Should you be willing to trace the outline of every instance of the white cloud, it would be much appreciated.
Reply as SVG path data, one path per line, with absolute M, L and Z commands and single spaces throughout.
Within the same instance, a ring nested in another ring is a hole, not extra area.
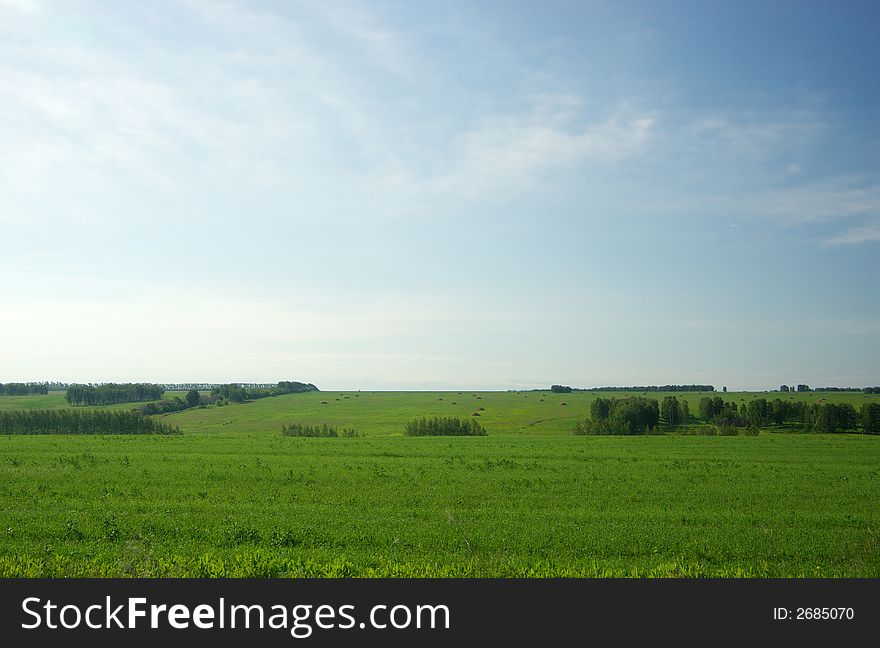
M 782 224 L 791 225 L 836 221 L 854 216 L 880 214 L 880 184 L 866 184 L 852 186 L 861 179 L 844 177 L 820 183 L 764 192 L 759 195 L 755 209 L 756 213 L 777 218 Z
M 869 242 L 880 241 L 880 219 L 876 222 L 865 226 L 848 229 L 828 239 L 827 243 L 830 245 L 838 245 L 859 244 Z

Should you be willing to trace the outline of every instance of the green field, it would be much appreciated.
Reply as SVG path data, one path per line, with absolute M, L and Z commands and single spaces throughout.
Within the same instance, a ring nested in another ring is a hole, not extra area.
M 48 409 L 53 410 L 70 408 L 63 391 L 53 391 L 46 395 L 26 396 L 12 396 L 0 395 L 0 410 L 18 410 Z M 110 405 L 93 407 L 93 409 L 130 409 L 137 407 L 140 403 L 122 403 Z M 164 398 L 169 399 L 176 397 L 183 397 L 185 392 L 169 392 L 165 393 Z
M 753 437 L 652 436 L 632 437 L 575 437 L 570 431 L 598 394 L 474 393 L 321 392 L 273 397 L 238 405 L 190 410 L 161 417 L 164 422 L 179 425 L 185 434 L 171 437 L 0 436 L 0 576 L 880 576 L 880 436 L 766 433 Z M 475 438 L 406 438 L 400 433 L 407 418 L 424 415 L 468 416 L 477 411 L 490 436 Z M 305 439 L 280 436 L 282 422 L 355 426 L 364 438 Z M 0 398 L 0 407 L 23 407 L 65 406 L 61 394 Z M 856 404 L 880 397 L 851 393 L 792 394 L 793 398 Z M 731 401 L 775 394 L 728 394 Z M 693 413 L 701 394 L 686 394 Z

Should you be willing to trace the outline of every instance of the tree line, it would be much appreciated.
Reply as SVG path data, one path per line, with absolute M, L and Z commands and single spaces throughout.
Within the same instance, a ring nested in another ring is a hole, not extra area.
M 487 432 L 474 418 L 466 419 L 461 419 L 454 417 L 437 417 L 429 418 L 424 417 L 410 420 L 404 426 L 404 436 L 486 436 Z
M 0 395 L 16 396 L 31 395 L 43 395 L 48 394 L 49 388 L 49 383 L 36 383 L 32 382 L 24 383 L 13 382 L 4 384 L 0 382 Z
M 285 394 L 318 391 L 315 385 L 290 381 L 282 381 L 271 387 L 265 388 L 250 388 L 237 384 L 216 385 L 208 395 L 201 395 L 197 389 L 192 388 L 185 394 L 184 398 L 176 397 L 169 399 L 148 403 L 140 407 L 140 411 L 146 415 L 166 414 L 191 408 L 215 404 L 221 405 L 227 402 L 242 402 L 254 399 Z
M 694 384 L 690 385 L 635 386 L 621 387 L 614 387 L 610 386 L 589 388 L 572 388 L 576 392 L 715 392 L 715 387 L 711 385 L 701 385 Z
M 880 394 L 880 387 L 841 387 L 831 386 L 811 388 L 808 384 L 800 384 L 793 386 L 782 384 L 777 391 L 784 392 L 852 392 L 870 394 Z
M 756 428 L 792 424 L 811 432 L 822 433 L 855 432 L 860 425 L 865 434 L 880 434 L 880 404 L 872 402 L 862 404 L 859 411 L 850 403 L 809 403 L 778 399 L 770 401 L 765 398 L 756 398 L 739 406 L 716 397 L 701 399 L 699 405 L 700 418 L 708 422 L 732 425 L 740 427 L 751 426 Z
M 90 434 L 121 434 L 128 435 L 159 434 L 163 435 L 180 434 L 178 426 L 171 426 L 146 417 L 136 410 L 120 411 L 62 409 L 64 410 L 16 410 L 0 411 L 0 434 L 17 435 Z
M 328 426 L 326 423 L 320 426 L 316 425 L 306 425 L 299 423 L 292 423 L 290 424 L 282 425 L 282 435 L 292 437 L 308 437 L 329 438 L 342 437 L 353 438 L 361 435 L 354 428 L 344 427 L 340 430 L 333 426 Z
M 292 381 L 281 381 L 271 387 L 248 387 L 238 383 L 234 383 L 218 385 L 211 390 L 212 394 L 229 401 L 236 403 L 268 397 L 294 393 L 301 393 L 319 391 L 315 384 Z
M 860 428 L 865 434 L 880 434 L 880 403 L 864 403 L 858 412 L 853 405 L 846 403 L 808 403 L 777 399 L 758 398 L 738 405 L 719 396 L 701 398 L 698 407 L 699 419 L 714 426 L 725 433 L 736 433 L 734 428 L 747 428 L 755 434 L 759 428 L 792 424 L 808 432 L 825 433 L 856 432 Z M 591 418 L 578 421 L 574 430 L 575 434 L 609 434 L 624 435 L 647 434 L 655 432 L 662 420 L 670 430 L 687 423 L 691 418 L 687 402 L 668 395 L 660 405 L 657 400 L 642 397 L 612 398 L 597 398 L 591 404 Z
M 575 434 L 601 434 L 630 435 L 647 434 L 655 431 L 660 421 L 660 408 L 657 400 L 638 396 L 619 399 L 598 398 L 591 403 L 591 418 L 577 422 L 575 428 Z
M 161 399 L 165 391 L 160 385 L 148 383 L 127 383 L 123 384 L 111 383 L 97 385 L 79 384 L 71 384 L 66 391 L 65 396 L 68 403 L 79 406 L 89 406 L 148 401 Z
M 144 404 L 139 409 L 142 414 L 149 415 L 165 414 L 201 406 L 213 404 L 221 399 L 218 395 L 202 395 L 195 389 L 190 389 L 183 398 L 177 397 Z

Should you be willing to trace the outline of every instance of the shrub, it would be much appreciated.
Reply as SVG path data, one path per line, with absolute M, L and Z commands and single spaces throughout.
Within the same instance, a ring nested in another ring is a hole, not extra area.
M 574 434 L 577 435 L 608 435 L 612 434 L 609 422 L 607 419 L 584 419 L 575 423 Z
M 404 431 L 404 436 L 486 436 L 487 432 L 474 418 L 468 419 L 461 419 L 453 417 L 439 417 L 427 418 L 423 417 L 416 419 L 412 419 L 405 424 Z
M 138 410 L 124 411 L 98 411 L 65 409 L 63 410 L 20 410 L 0 411 L 0 434 L 46 435 L 55 434 L 180 434 L 179 428 L 161 423 L 142 415 Z
M 591 406 L 591 412 L 600 415 L 590 419 L 581 421 L 576 424 L 574 434 L 610 434 L 633 435 L 650 433 L 655 430 L 659 422 L 659 405 L 657 400 L 640 397 L 629 397 L 618 400 L 596 399 Z M 602 400 L 606 400 L 609 413 L 605 417 L 605 404 L 596 405 Z
M 591 404 L 591 417 L 595 420 L 608 418 L 610 416 L 612 400 L 605 398 L 596 398 Z
M 290 423 L 292 424 L 282 425 L 282 435 L 293 437 L 319 437 L 323 438 L 338 437 L 339 435 L 338 431 L 335 427 L 331 427 L 326 424 L 320 426 L 316 425 L 312 426 L 299 423 Z M 343 428 L 343 436 L 356 436 L 357 434 L 353 428 Z
M 855 408 L 850 404 L 815 403 L 804 410 L 804 424 L 807 430 L 816 433 L 835 433 L 855 430 L 858 418 Z
M 861 423 L 866 434 L 880 434 L 880 403 L 872 403 L 863 404 L 860 411 L 861 417 Z

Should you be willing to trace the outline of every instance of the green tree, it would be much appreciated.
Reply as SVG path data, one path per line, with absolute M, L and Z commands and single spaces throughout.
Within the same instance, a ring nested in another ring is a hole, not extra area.
M 194 389 L 190 389 L 186 394 L 185 399 L 187 406 L 191 408 L 199 405 L 201 401 L 200 396 L 198 391 Z
M 612 401 L 607 398 L 596 398 L 591 404 L 591 417 L 596 420 L 601 420 L 606 419 L 610 416 Z
M 864 432 L 868 434 L 880 434 L 880 403 L 870 402 L 872 403 L 864 403 L 861 408 L 860 413 L 861 422 Z
M 660 409 L 661 417 L 665 420 L 668 427 L 673 428 L 677 426 L 680 422 L 681 417 L 680 410 L 680 406 L 678 400 L 673 396 L 666 396 L 663 400 Z

